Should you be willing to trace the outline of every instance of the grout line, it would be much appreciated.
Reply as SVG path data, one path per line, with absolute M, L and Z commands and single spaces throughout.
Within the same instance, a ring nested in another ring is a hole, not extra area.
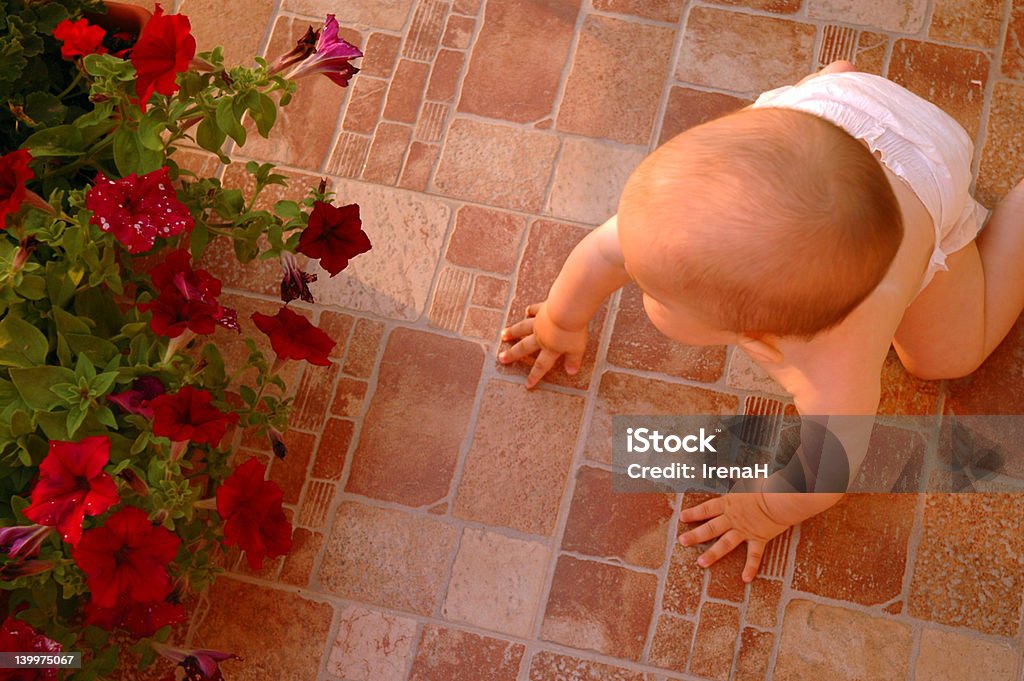
M 1000 81 L 1002 66 L 1002 56 L 1004 52 L 1011 18 L 1013 11 L 1013 0 L 1004 0 L 1004 9 L 999 31 L 999 37 L 994 49 L 994 53 L 990 61 L 988 77 L 984 94 L 978 130 L 976 132 L 974 154 L 972 161 L 972 181 L 970 187 L 970 194 L 974 195 L 983 155 L 984 148 L 988 138 L 988 126 L 994 99 L 996 83 Z
M 919 658 L 922 635 L 922 627 L 918 626 L 912 629 L 912 638 L 911 649 L 908 664 L 908 675 L 905 681 L 916 681 L 916 672 L 917 662 Z
M 656 148 L 664 130 L 664 125 L 672 90 L 676 81 L 675 75 L 678 70 L 689 12 L 689 6 L 680 12 L 680 18 L 676 26 L 676 34 L 670 58 L 668 71 L 662 89 L 662 93 L 648 145 L 648 153 Z

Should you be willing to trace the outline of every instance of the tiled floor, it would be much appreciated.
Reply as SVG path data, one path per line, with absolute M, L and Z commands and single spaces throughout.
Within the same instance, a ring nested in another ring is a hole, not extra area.
M 201 45 L 226 44 L 229 61 L 284 52 L 305 27 L 333 11 L 366 53 L 361 72 L 344 92 L 324 79 L 305 80 L 269 142 L 258 138 L 233 157 L 274 160 L 297 179 L 295 192 L 327 175 L 340 200 L 359 202 L 374 249 L 333 280 L 321 273 L 312 314 L 342 340 L 331 367 L 295 369 L 296 413 L 287 458 L 270 465 L 296 523 L 294 551 L 255 575 L 239 561 L 194 612 L 190 644 L 240 653 L 246 662 L 225 664 L 229 679 L 346 681 L 809 680 L 1017 681 L 1024 673 L 1024 496 L 1004 494 L 856 496 L 773 542 L 760 578 L 744 587 L 737 553 L 707 572 L 695 566 L 696 550 L 675 545 L 680 496 L 612 494 L 608 437 L 612 413 L 735 413 L 778 406 L 777 388 L 735 352 L 675 346 L 656 335 L 641 315 L 635 290 L 616 296 L 596 318 L 583 372 L 571 378 L 559 373 L 535 392 L 523 390 L 524 370 L 496 364 L 498 328 L 542 297 L 573 243 L 615 211 L 617 194 L 631 169 L 660 141 L 840 57 L 887 76 L 943 106 L 975 136 L 978 199 L 991 205 L 1024 173 L 1024 3 L 1020 0 L 564 0 L 177 0 L 176 9 L 190 15 Z M 1024 413 L 1024 324 L 1019 324 L 989 362 L 971 378 L 951 383 L 923 383 L 907 377 L 894 357 L 886 370 L 883 413 Z M 267 304 L 279 280 L 272 266 L 239 273 L 212 261 L 242 310 Z M 242 437 L 238 448 L 266 456 L 264 443 Z M 913 446 L 913 435 L 894 429 L 890 446 Z M 237 163 L 223 172 L 227 183 L 242 181 Z

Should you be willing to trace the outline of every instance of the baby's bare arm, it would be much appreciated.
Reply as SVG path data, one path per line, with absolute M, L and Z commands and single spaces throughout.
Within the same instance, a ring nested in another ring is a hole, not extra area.
M 587 325 L 608 296 L 629 281 L 618 242 L 616 216 L 609 220 L 586 236 L 571 252 L 551 288 L 546 301 L 527 307 L 527 318 L 502 331 L 502 341 L 520 340 L 511 348 L 499 354 L 499 360 L 504 363 L 510 363 L 531 355 L 538 354 L 527 380 L 527 387 L 531 388 L 551 369 L 558 358 L 564 355 L 566 371 L 571 374 L 578 372 L 587 339 Z

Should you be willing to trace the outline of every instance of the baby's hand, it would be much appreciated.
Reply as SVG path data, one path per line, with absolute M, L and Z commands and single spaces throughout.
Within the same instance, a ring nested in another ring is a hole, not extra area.
M 562 328 L 550 319 L 546 307 L 546 303 L 532 304 L 527 309 L 527 318 L 503 330 L 501 336 L 502 341 L 511 341 L 519 339 L 509 350 L 499 353 L 498 358 L 503 364 L 508 364 L 539 352 L 527 379 L 526 388 L 533 388 L 550 370 L 560 356 L 565 355 L 565 369 L 568 374 L 573 375 L 579 371 L 587 341 L 587 327 L 575 331 Z
M 708 567 L 739 546 L 743 541 L 747 541 L 747 559 L 742 574 L 743 581 L 750 582 L 755 577 L 768 541 L 785 531 L 789 526 L 775 521 L 769 514 L 765 502 L 765 496 L 759 492 L 733 492 L 683 510 L 679 518 L 684 522 L 708 521 L 698 527 L 680 535 L 679 540 L 684 546 L 703 543 L 720 536 L 719 540 L 699 557 L 698 564 L 702 567 Z

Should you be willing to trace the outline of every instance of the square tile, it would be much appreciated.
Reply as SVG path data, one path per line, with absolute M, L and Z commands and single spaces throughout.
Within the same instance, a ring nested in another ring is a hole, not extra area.
M 455 265 L 483 270 L 499 274 L 509 274 L 513 272 L 517 263 L 518 253 L 525 229 L 525 220 L 519 215 L 465 204 L 456 214 L 455 228 L 449 241 L 445 256 L 447 261 Z
M 650 664 L 677 672 L 685 672 L 690 653 L 695 628 L 693 622 L 667 614 L 660 616 L 652 644 L 648 660 Z
M 881 0 L 869 4 L 852 2 L 845 0 L 807 0 L 807 13 L 811 18 L 835 20 L 846 23 L 864 25 L 888 31 L 904 33 L 915 33 L 923 27 L 928 5 L 927 0 Z
M 991 681 L 1012 681 L 1016 666 L 1020 664 L 1020 653 L 1007 645 L 971 638 L 962 634 L 931 629 L 926 629 L 922 632 L 920 648 L 915 669 L 916 677 L 937 681 L 970 681 L 981 678 Z
M 569 137 L 565 140 L 555 173 L 547 209 L 555 217 L 593 225 L 600 224 L 617 213 L 619 197 L 628 177 L 645 156 L 646 147 L 624 147 L 602 141 Z
M 525 649 L 523 645 L 466 632 L 430 625 L 426 625 L 409 677 L 409 681 L 515 681 L 518 677 L 521 662 Z
M 737 608 L 721 604 L 707 602 L 702 605 L 696 634 L 692 659 L 690 665 L 690 673 L 719 681 L 728 681 L 739 633 L 739 612 Z
M 655 681 L 651 679 L 645 679 L 643 672 L 636 672 L 595 661 L 587 660 L 547 651 L 541 651 L 531 659 L 528 681 Z
M 347 606 L 341 612 L 337 637 L 327 659 L 327 673 L 353 681 L 405 681 L 405 673 L 413 654 L 416 643 L 416 622 L 410 619 L 356 606 Z

